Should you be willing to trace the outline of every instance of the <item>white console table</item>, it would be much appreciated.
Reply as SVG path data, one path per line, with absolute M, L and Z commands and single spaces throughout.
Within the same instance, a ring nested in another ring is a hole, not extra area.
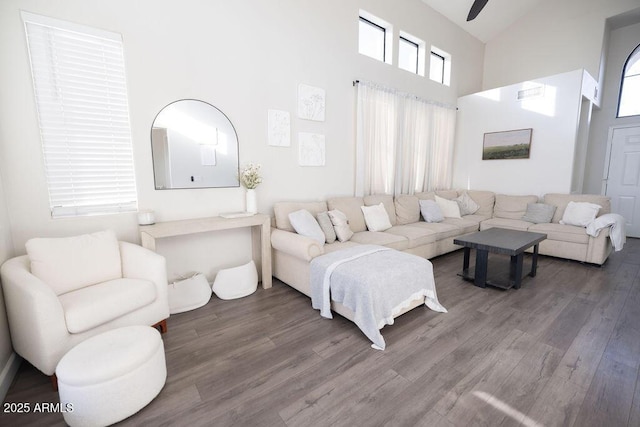
M 262 280 L 262 287 L 266 289 L 272 287 L 272 276 L 270 230 L 270 216 L 263 214 L 257 214 L 252 216 L 234 218 L 212 217 L 160 222 L 150 225 L 140 226 L 142 246 L 151 250 L 156 251 L 156 240 L 163 238 L 200 233 L 238 228 L 251 227 L 252 231 L 252 246 L 253 258 Z

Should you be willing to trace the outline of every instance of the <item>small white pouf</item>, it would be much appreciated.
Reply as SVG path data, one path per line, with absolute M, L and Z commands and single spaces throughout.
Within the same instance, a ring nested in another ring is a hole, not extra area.
M 212 287 L 213 292 L 221 299 L 226 300 L 240 298 L 251 294 L 256 291 L 258 282 L 258 276 L 256 267 L 253 260 L 246 264 L 238 267 L 220 270 L 217 274 Z
M 71 426 L 106 426 L 122 420 L 136 413 L 152 401 L 162 389 L 166 380 L 166 367 L 163 343 L 160 334 L 155 328 L 147 326 L 131 326 L 112 330 L 87 339 L 72 349 L 61 359 L 56 369 L 61 407 L 74 409 L 63 413 L 65 421 Z
M 169 284 L 168 289 L 168 297 L 170 310 L 170 314 L 176 314 L 195 309 L 206 305 L 210 299 L 212 290 L 204 274 L 196 273 L 192 277 Z

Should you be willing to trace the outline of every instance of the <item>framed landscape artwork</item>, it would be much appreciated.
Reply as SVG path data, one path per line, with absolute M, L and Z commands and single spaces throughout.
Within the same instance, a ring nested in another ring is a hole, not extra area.
M 482 160 L 506 159 L 528 159 L 530 155 L 530 151 L 532 134 L 532 128 L 527 129 L 522 129 L 506 131 L 486 133 L 484 135 Z

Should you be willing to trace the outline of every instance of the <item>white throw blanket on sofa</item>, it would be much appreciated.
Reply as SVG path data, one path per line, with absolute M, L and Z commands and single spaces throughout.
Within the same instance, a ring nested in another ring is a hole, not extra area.
M 384 350 L 386 344 L 379 330 L 386 325 L 394 323 L 394 317 L 416 299 L 425 296 L 425 304 L 434 311 L 443 312 L 447 311 L 438 301 L 431 262 L 423 258 L 376 245 L 360 245 L 337 251 L 314 258 L 310 266 L 312 301 L 313 308 L 320 310 L 323 317 L 332 318 L 330 307 L 331 301 L 339 302 L 354 312 L 354 322 L 373 343 L 372 348 Z
M 609 237 L 610 237 L 614 250 L 618 251 L 622 250 L 626 241 L 625 220 L 621 215 L 611 213 L 602 215 L 587 225 L 586 230 L 587 234 L 594 237 L 597 237 L 602 229 L 610 227 Z

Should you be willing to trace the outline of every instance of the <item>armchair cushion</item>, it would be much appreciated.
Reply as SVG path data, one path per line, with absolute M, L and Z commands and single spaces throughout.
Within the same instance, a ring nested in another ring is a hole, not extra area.
M 86 286 L 122 277 L 122 271 L 119 245 L 115 234 L 111 231 L 102 231 L 95 233 L 63 238 L 38 238 L 30 239 L 26 244 L 27 253 L 31 262 L 31 273 L 49 285 L 58 296 Z
M 156 287 L 151 281 L 140 279 L 130 279 L 125 278 L 107 281 L 63 294 L 58 297 L 63 308 L 67 329 L 71 333 L 80 333 L 94 328 L 152 303 L 157 297 Z

